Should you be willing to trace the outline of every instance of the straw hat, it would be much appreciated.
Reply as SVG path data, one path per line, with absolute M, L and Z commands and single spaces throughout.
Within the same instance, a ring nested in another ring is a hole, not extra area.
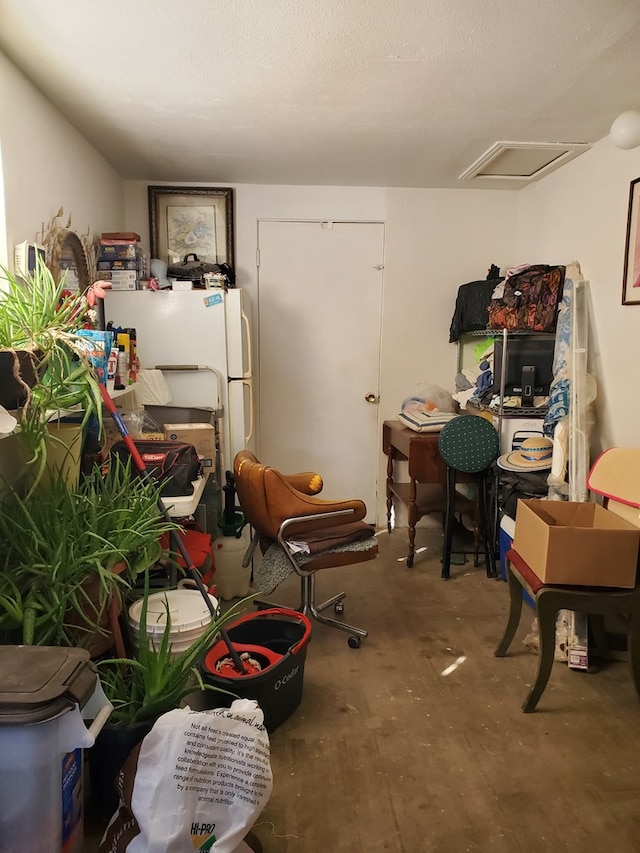
M 525 438 L 518 450 L 510 452 L 499 457 L 497 463 L 501 469 L 513 471 L 540 471 L 551 468 L 552 463 L 553 443 L 551 439 L 543 436 Z

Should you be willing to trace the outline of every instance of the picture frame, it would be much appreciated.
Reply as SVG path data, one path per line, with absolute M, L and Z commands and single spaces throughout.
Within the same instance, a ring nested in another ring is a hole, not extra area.
M 640 177 L 630 182 L 628 213 L 624 263 L 622 305 L 640 305 Z
M 235 269 L 233 192 L 232 188 L 148 185 L 148 194 L 151 257 L 159 259 L 171 264 L 182 262 L 187 254 L 196 254 L 199 260 L 207 263 L 228 264 Z

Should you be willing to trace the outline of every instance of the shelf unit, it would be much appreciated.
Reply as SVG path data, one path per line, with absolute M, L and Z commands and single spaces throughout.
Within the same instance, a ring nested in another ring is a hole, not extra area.
M 464 332 L 458 342 L 458 373 L 470 363 L 469 358 L 469 351 L 476 341 L 482 338 L 502 339 L 501 384 L 499 392 L 500 404 L 496 409 L 482 409 L 490 412 L 494 417 L 494 422 L 500 438 L 501 452 L 506 452 L 512 448 L 504 446 L 505 430 L 504 424 L 506 420 L 517 419 L 524 422 L 531 421 L 538 423 L 541 419 L 540 415 L 529 415 L 519 411 L 510 412 L 508 407 L 504 408 L 506 374 L 509 340 L 516 338 L 543 337 L 547 339 L 555 338 L 554 334 L 527 330 L 483 329 Z M 473 363 L 477 365 L 477 358 Z

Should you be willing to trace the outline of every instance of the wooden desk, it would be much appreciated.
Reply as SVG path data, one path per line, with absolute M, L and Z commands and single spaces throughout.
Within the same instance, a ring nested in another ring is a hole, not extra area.
M 415 552 L 415 527 L 418 520 L 424 515 L 436 512 L 444 513 L 446 504 L 446 465 L 439 455 L 438 450 L 439 433 L 418 433 L 404 426 L 397 419 L 383 422 L 383 451 L 388 458 L 386 486 L 387 528 L 391 533 L 391 514 L 394 496 L 408 507 L 409 552 L 407 559 L 407 566 L 412 568 Z M 409 482 L 394 482 L 394 461 L 408 461 Z

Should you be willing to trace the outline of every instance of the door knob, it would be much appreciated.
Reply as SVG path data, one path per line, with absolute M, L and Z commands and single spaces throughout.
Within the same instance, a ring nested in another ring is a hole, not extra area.
M 369 393 L 364 396 L 365 401 L 372 404 L 377 402 L 377 398 L 375 394 L 371 393 Z

